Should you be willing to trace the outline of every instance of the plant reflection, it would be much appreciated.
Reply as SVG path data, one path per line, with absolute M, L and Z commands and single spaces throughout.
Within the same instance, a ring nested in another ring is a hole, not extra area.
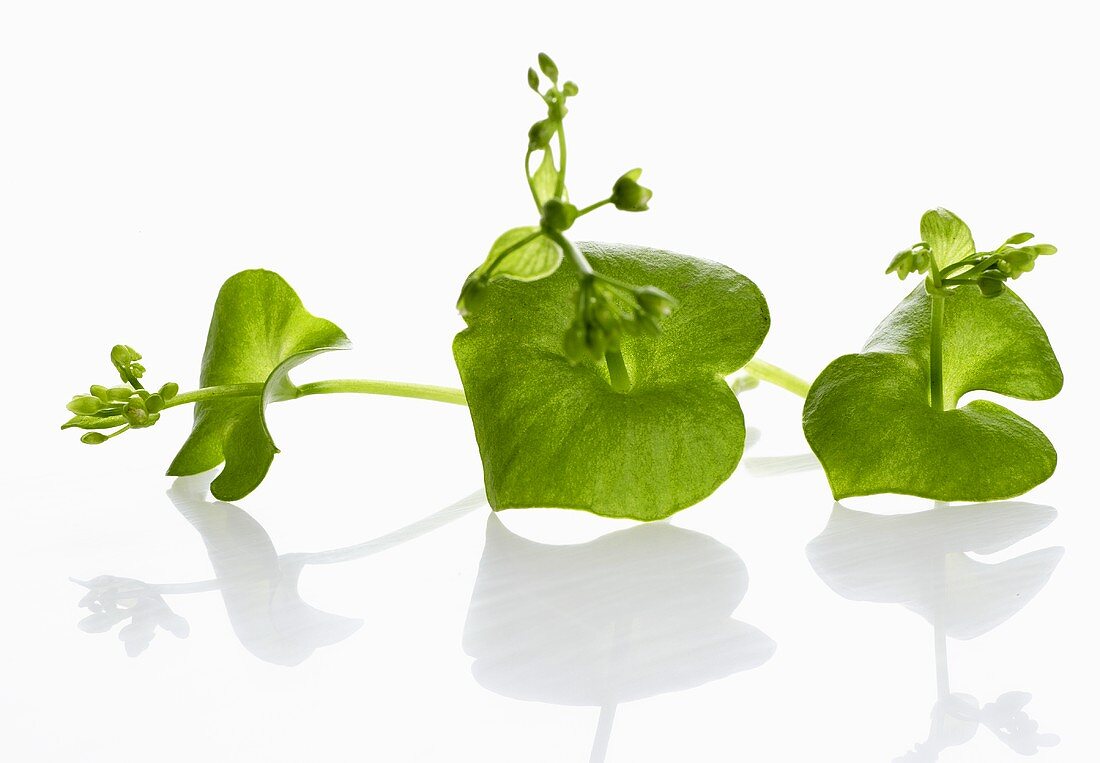
M 1026 755 L 1059 743 L 1057 735 L 1038 732 L 1038 724 L 1022 710 L 1031 697 L 1025 692 L 1011 691 L 984 705 L 970 695 L 951 691 L 948 667 L 947 638 L 966 640 L 988 633 L 1018 612 L 1045 586 L 1063 554 L 1063 548 L 1053 547 L 1029 552 L 998 563 L 981 563 L 967 553 L 991 554 L 1005 549 L 1045 528 L 1057 515 L 1053 508 L 1022 503 L 1002 502 L 969 506 L 942 506 L 915 514 L 884 516 L 855 511 L 836 503 L 826 529 L 806 547 L 809 560 L 820 578 L 839 595 L 850 600 L 900 604 L 922 616 L 933 626 L 938 696 L 932 710 L 932 722 L 928 737 L 895 762 L 932 763 L 948 747 L 962 745 L 972 740 L 983 725 L 1014 751 Z
M 704 535 L 662 523 L 637 525 L 579 545 L 552 546 L 528 541 L 508 531 L 495 514 L 487 519 L 486 542 L 466 622 L 463 647 L 475 660 L 472 668 L 475 679 L 485 688 L 508 697 L 564 705 L 601 707 L 591 761 L 604 760 L 616 706 L 620 703 L 692 687 L 759 666 L 773 655 L 775 643 L 758 629 L 729 617 L 747 592 L 748 577 L 744 563 L 731 549 Z
M 80 584 L 89 589 L 78 605 L 93 612 L 78 625 L 84 632 L 107 632 L 120 622 L 131 621 L 118 632 L 129 656 L 136 656 L 147 648 L 158 626 L 184 639 L 189 633 L 187 622 L 168 607 L 163 597 L 220 591 L 232 626 L 242 645 L 259 659 L 289 667 L 303 662 L 317 649 L 344 640 L 361 627 L 363 621 L 318 610 L 302 600 L 298 590 L 299 575 L 305 566 L 340 563 L 360 559 L 419 537 L 486 504 L 481 490 L 445 509 L 391 533 L 361 544 L 320 552 L 278 554 L 267 532 L 250 515 L 231 504 L 210 500 L 206 489 L 211 475 L 177 479 L 167 494 L 176 508 L 198 532 L 205 544 L 215 575 L 214 579 L 182 584 L 151 584 L 128 578 L 101 576 Z

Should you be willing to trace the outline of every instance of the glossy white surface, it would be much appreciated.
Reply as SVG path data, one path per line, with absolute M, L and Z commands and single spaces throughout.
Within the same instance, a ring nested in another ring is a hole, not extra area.
M 0 759 L 20 761 L 370 760 L 403 761 L 1012 761 L 1037 748 L 1036 760 L 1077 762 L 1097 759 L 1095 583 L 1100 577 L 1096 504 L 1095 301 L 1089 264 L 1097 251 L 1096 44 L 1081 6 L 813 4 L 696 5 L 560 4 L 560 31 L 541 7 L 190 4 L 186 7 L 32 3 L 0 10 L 0 240 L 6 401 L 0 463 L 0 573 L 8 583 L 0 648 Z M 661 524 L 644 526 L 551 509 L 491 513 L 480 499 L 480 463 L 465 410 L 427 402 L 329 396 L 273 406 L 270 422 L 282 451 L 263 486 L 235 507 L 211 501 L 201 477 L 174 482 L 160 475 L 190 426 L 186 413 L 93 449 L 56 430 L 70 394 L 109 377 L 108 346 L 126 340 L 144 353 L 151 377 L 194 385 L 211 303 L 223 278 L 261 264 L 284 273 L 311 310 L 344 326 L 358 349 L 312 361 L 296 379 L 360 376 L 455 384 L 449 349 L 457 288 L 499 231 L 533 218 L 519 169 L 526 126 L 539 115 L 522 73 L 542 47 L 582 86 L 570 116 L 571 193 L 594 199 L 625 169 L 641 165 L 656 194 L 651 213 L 585 218 L 576 236 L 643 242 L 724 261 L 755 279 L 770 300 L 774 323 L 761 356 L 807 376 L 860 343 L 910 287 L 881 274 L 893 252 L 914 242 L 921 210 L 942 203 L 967 218 L 983 246 L 1026 228 L 1061 248 L 1018 286 L 1051 335 L 1068 381 L 1054 401 L 1008 404 L 1044 429 L 1060 451 L 1056 476 L 1016 502 L 965 507 L 887 496 L 835 503 L 801 436 L 799 400 L 764 387 L 743 395 L 746 418 L 760 436 L 731 480 L 706 501 Z

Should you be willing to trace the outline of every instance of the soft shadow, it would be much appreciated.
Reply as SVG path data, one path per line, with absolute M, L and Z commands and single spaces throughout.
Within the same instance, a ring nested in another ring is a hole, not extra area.
M 1010 748 L 1024 756 L 1059 743 L 1057 735 L 1038 732 L 1038 725 L 1022 710 L 1031 697 L 1027 692 L 1011 691 L 984 705 L 968 694 L 953 692 L 950 686 L 947 639 L 969 640 L 990 632 L 1022 609 L 1046 584 L 1065 552 L 1060 546 L 1035 550 L 998 563 L 982 563 L 968 555 L 997 553 L 1042 530 L 1058 515 L 1052 507 L 1013 502 L 1001 502 L 966 506 L 943 506 L 913 514 L 886 516 L 854 511 L 836 503 L 825 530 L 807 546 L 807 555 L 815 571 L 832 590 L 850 600 L 900 604 L 924 618 L 933 628 L 938 696 L 932 710 L 932 723 L 928 738 L 894 761 L 932 763 L 947 747 L 963 745 L 976 736 L 979 727 L 985 726 Z
M 472 669 L 475 679 L 490 691 L 521 700 L 601 708 L 591 760 L 604 760 L 615 708 L 620 703 L 698 686 L 764 664 L 774 653 L 775 643 L 758 629 L 729 617 L 746 593 L 749 578 L 744 564 L 732 550 L 705 535 L 660 523 L 633 526 L 583 544 L 558 546 L 535 543 L 511 533 L 495 514 L 488 517 L 485 546 L 465 626 L 463 647 L 475 659 Z
M 284 666 L 299 665 L 317 649 L 343 641 L 360 628 L 364 621 L 326 612 L 307 604 L 298 593 L 299 578 L 304 566 L 342 563 L 367 557 L 419 537 L 486 504 L 482 490 L 436 513 L 381 537 L 359 544 L 321 552 L 278 554 L 267 532 L 253 517 L 232 504 L 211 500 L 207 492 L 211 474 L 177 479 L 168 493 L 170 501 L 202 538 L 215 575 L 214 579 L 185 583 L 156 584 L 104 575 L 80 584 L 89 589 L 78 605 L 93 611 L 79 625 L 86 632 L 107 632 L 120 622 L 131 621 L 118 632 L 132 657 L 147 649 L 158 625 L 183 638 L 190 632 L 186 621 L 169 608 L 163 597 L 197 594 L 217 590 L 222 596 L 231 625 L 242 645 L 260 660 Z

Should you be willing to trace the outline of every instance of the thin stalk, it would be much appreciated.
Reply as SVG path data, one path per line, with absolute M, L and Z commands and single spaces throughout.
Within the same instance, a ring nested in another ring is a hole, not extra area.
M 561 247 L 581 275 L 590 277 L 594 275 L 594 271 L 590 264 L 583 254 L 578 250 L 574 244 L 559 231 L 548 229 L 545 231 L 547 236 Z
M 576 217 L 579 218 L 607 204 L 611 203 L 612 199 L 611 198 L 607 198 L 589 205 L 579 210 Z
M 563 120 L 557 120 L 557 126 L 559 153 L 559 163 L 558 174 L 555 191 L 555 197 L 560 199 L 564 196 L 565 188 L 567 155 L 564 131 Z
M 942 356 L 943 352 L 943 329 L 945 306 L 945 298 L 941 295 L 931 295 L 931 327 L 929 365 L 930 381 L 930 401 L 932 409 L 936 411 L 945 411 L 944 405 Z
M 336 379 L 307 383 L 297 387 L 296 397 L 322 394 L 349 393 L 383 395 L 416 398 L 465 405 L 466 401 L 463 390 L 454 388 L 410 383 L 360 379 Z M 231 398 L 256 397 L 261 396 L 264 387 L 262 383 L 211 386 L 179 394 L 166 403 L 165 409 L 185 404 Z
M 264 385 L 261 383 L 242 383 L 244 384 L 221 385 L 202 388 L 178 394 L 165 403 L 165 409 L 191 403 L 195 403 L 213 399 L 226 398 L 255 397 L 261 395 Z
M 321 394 L 344 393 L 372 394 L 423 399 L 460 405 L 467 405 L 463 390 L 455 388 L 399 382 L 352 379 L 338 379 L 303 384 L 297 388 L 297 397 Z
M 761 381 L 767 382 L 786 390 L 802 398 L 806 398 L 810 389 L 811 384 L 793 374 L 765 361 L 754 359 L 745 364 L 744 371 Z

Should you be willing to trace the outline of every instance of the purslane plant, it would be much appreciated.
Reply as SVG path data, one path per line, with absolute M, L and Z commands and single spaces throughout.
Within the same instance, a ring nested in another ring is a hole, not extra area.
M 921 242 L 897 254 L 887 269 L 903 279 L 912 273 L 927 273 L 926 279 L 879 324 L 860 353 L 840 357 L 821 373 L 808 393 L 803 419 L 806 438 L 824 467 L 835 498 L 892 492 L 946 501 L 986 501 L 1014 497 L 1045 481 L 1055 469 L 1056 452 L 1039 428 L 1006 408 L 981 399 L 957 408 L 961 396 L 980 389 L 1026 400 L 1046 400 L 1061 391 L 1063 375 L 1043 327 L 1022 300 L 1005 283 L 1031 270 L 1038 258 L 1056 253 L 1050 244 L 1032 244 L 1032 233 L 1016 234 L 992 251 L 978 252 L 967 224 L 945 209 L 935 209 L 921 217 Z
M 581 217 L 607 204 L 632 213 L 646 210 L 652 193 L 638 184 L 640 169 L 620 176 L 608 197 L 579 209 L 570 203 L 566 183 L 565 104 L 579 89 L 570 81 L 559 87 L 557 66 L 542 54 L 538 63 L 551 84 L 541 94 L 538 72 L 529 71 L 529 84 L 547 105 L 548 116 L 531 126 L 525 164 L 528 182 L 541 219 L 538 226 L 513 229 L 503 234 L 465 284 L 458 305 L 469 327 L 455 338 L 454 351 L 482 457 L 487 495 L 494 509 L 551 506 L 582 509 L 610 516 L 659 519 L 703 499 L 729 477 L 743 453 L 745 430 L 741 408 L 725 377 L 748 364 L 771 324 L 765 298 L 749 279 L 722 265 L 645 247 L 571 242 L 564 234 Z M 535 152 L 542 152 L 536 170 L 530 170 Z
M 652 194 L 638 183 L 640 170 L 630 170 L 615 182 L 609 197 L 580 209 L 570 203 L 565 184 L 567 157 L 563 122 L 568 99 L 579 93 L 573 82 L 558 83 L 557 66 L 541 53 L 539 67 L 550 83 L 543 93 L 538 72 L 528 71 L 528 83 L 546 105 L 548 115 L 530 129 L 524 171 L 541 220 L 537 226 L 509 230 L 494 243 L 484 263 L 465 282 L 457 305 L 469 326 L 454 339 L 454 355 L 465 389 L 348 378 L 294 385 L 289 371 L 320 353 L 349 347 L 348 339 L 336 325 L 309 313 L 291 287 L 278 274 L 258 269 L 235 274 L 224 284 L 214 307 L 197 390 L 182 393 L 174 381 L 146 389 L 141 355 L 127 345 L 114 346 L 110 357 L 123 385 L 96 385 L 67 404 L 74 416 L 62 426 L 87 430 L 80 440 L 98 445 L 124 432 L 151 427 L 171 408 L 195 403 L 193 430 L 168 469 L 170 476 L 195 474 L 226 464 L 210 488 L 219 500 L 239 500 L 261 484 L 277 452 L 264 415 L 269 403 L 328 393 L 388 394 L 469 405 L 482 460 L 489 502 L 494 509 L 535 506 L 577 508 L 612 516 L 649 520 L 665 517 L 706 497 L 734 471 L 744 448 L 745 426 L 736 395 L 724 378 L 739 369 L 797 392 L 805 383 L 773 366 L 752 359 L 770 324 L 765 298 L 749 279 L 722 265 L 642 247 L 574 243 L 564 236 L 576 220 L 603 206 L 643 212 Z

